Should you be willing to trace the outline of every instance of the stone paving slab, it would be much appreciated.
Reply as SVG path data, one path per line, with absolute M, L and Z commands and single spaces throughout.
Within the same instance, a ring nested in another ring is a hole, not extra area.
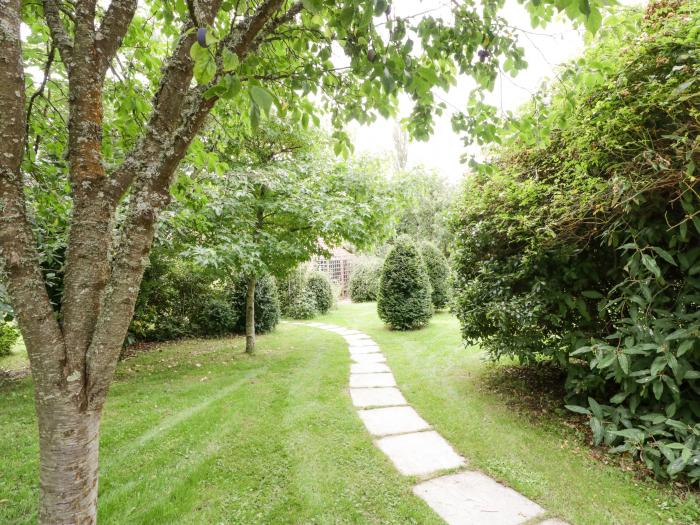
M 443 470 L 456 468 L 464 465 L 464 461 L 452 448 L 447 441 L 434 431 L 426 431 L 385 437 L 378 440 L 377 445 L 392 461 L 399 472 L 405 475 L 428 475 Z
M 350 388 L 356 388 L 383 387 L 396 387 L 396 382 L 392 373 L 376 373 L 372 374 L 350 374 Z
M 362 354 L 372 353 L 376 353 L 380 352 L 379 346 L 374 345 L 373 346 L 351 347 L 349 347 L 349 351 L 351 355 Z
M 378 346 L 377 343 L 372 340 L 367 339 L 369 340 L 364 340 L 348 342 L 348 344 L 350 348 L 354 348 L 370 346 Z
M 388 366 L 384 363 L 356 363 L 351 365 L 351 373 L 356 374 L 368 373 L 372 373 L 391 372 Z
M 519 525 L 543 513 L 545 509 L 513 490 L 498 483 L 494 480 L 480 472 L 470 471 L 436 478 L 419 484 L 414 487 L 414 493 L 423 499 L 450 525 Z
M 381 353 L 365 353 L 363 354 L 351 354 L 351 358 L 354 362 L 359 363 L 382 363 L 386 362 L 386 357 Z
M 553 519 L 548 519 L 540 522 L 539 521 L 537 525 L 569 525 L 568 523 L 561 520 L 560 519 L 552 518 Z
M 430 425 L 410 406 L 401 406 L 357 411 L 371 435 L 380 436 L 420 431 L 429 429 Z
M 407 401 L 398 388 L 392 387 L 387 387 L 383 388 L 351 388 L 349 391 L 354 406 L 363 408 L 368 407 L 406 405 Z

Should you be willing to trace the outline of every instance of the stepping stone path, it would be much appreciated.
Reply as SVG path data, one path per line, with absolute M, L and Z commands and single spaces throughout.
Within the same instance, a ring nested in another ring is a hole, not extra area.
M 322 323 L 306 323 L 295 323 L 331 331 L 344 337 L 348 343 L 352 361 L 349 385 L 350 397 L 369 433 L 375 437 L 375 445 L 386 454 L 401 474 L 420 477 L 423 481 L 414 486 L 413 492 L 427 503 L 449 525 L 516 525 L 525 523 L 543 525 L 569 525 L 555 518 L 545 519 L 546 513 L 544 509 L 524 496 L 480 472 L 465 469 L 465 461 L 439 433 L 434 430 L 408 403 L 398 388 L 394 377 L 378 345 L 367 335 L 359 331 Z

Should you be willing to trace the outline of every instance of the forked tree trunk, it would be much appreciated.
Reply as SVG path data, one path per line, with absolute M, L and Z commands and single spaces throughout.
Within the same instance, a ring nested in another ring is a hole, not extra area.
M 254 302 L 255 298 L 256 278 L 252 276 L 248 278 L 247 284 L 246 305 L 246 321 L 245 325 L 246 333 L 246 353 L 253 354 L 255 347 L 255 309 Z
M 39 523 L 55 525 L 90 525 L 96 523 L 97 515 L 98 461 L 100 411 L 85 412 L 78 409 L 72 401 L 60 402 L 37 406 L 40 450 L 40 492 Z

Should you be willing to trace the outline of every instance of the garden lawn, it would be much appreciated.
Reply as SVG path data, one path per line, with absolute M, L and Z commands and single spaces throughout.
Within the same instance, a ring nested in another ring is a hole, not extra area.
M 406 332 L 390 332 L 377 317 L 375 303 L 342 305 L 321 319 L 326 322 L 362 330 L 378 342 L 408 402 L 466 458 L 470 467 L 480 470 L 526 495 L 555 515 L 565 519 L 574 525 L 700 523 L 700 503 L 697 493 L 681 497 L 668 486 L 649 480 L 635 479 L 634 473 L 596 459 L 580 435 L 564 424 L 565 418 L 555 416 L 533 418 L 531 413 L 509 409 L 508 399 L 483 387 L 494 375 L 494 365 L 487 363 L 477 347 L 465 348 L 461 342 L 458 321 L 446 312 L 436 315 L 425 330 Z
M 304 524 L 315 523 L 438 524 L 441 520 L 420 500 L 412 495 L 410 480 L 400 477 L 380 451 L 376 449 L 351 405 L 347 392 L 349 357 L 346 344 L 341 337 L 324 331 L 284 324 L 273 334 L 258 338 L 258 354 L 252 358 L 243 354 L 244 339 L 202 340 L 163 345 L 157 349 L 121 362 L 105 408 L 102 433 L 98 520 L 103 524 Z M 38 489 L 37 464 L 37 436 L 30 379 L 0 384 L 0 524 L 34 523 Z

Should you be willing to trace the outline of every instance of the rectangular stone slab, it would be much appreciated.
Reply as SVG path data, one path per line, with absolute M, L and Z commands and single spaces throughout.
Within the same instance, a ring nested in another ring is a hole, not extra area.
M 380 436 L 413 432 L 430 429 L 429 424 L 410 406 L 401 406 L 357 411 L 371 435 Z
M 388 366 L 384 363 L 357 363 L 351 365 L 351 373 L 355 374 L 368 373 L 372 373 L 391 372 Z
M 351 355 L 362 354 L 381 352 L 378 346 L 374 345 L 375 346 L 364 346 L 360 347 L 350 346 L 349 349 Z
M 390 387 L 384 388 L 351 388 L 349 391 L 354 406 L 363 408 L 368 407 L 391 406 L 407 404 L 406 400 L 398 388 Z
M 376 444 L 391 460 L 399 472 L 405 475 L 426 475 L 448 469 L 456 468 L 463 465 L 464 461 L 436 431 L 426 431 L 385 437 L 377 440 Z
M 396 386 L 396 382 L 392 373 L 376 373 L 372 374 L 350 374 L 350 388 L 356 388 L 383 387 L 391 387 Z
M 450 525 L 519 525 L 543 513 L 544 509 L 512 489 L 504 486 L 480 472 L 470 471 L 436 478 L 419 484 L 414 487 L 414 493 L 420 497 Z
M 351 354 L 351 358 L 354 362 L 359 363 L 382 363 L 386 362 L 386 357 L 381 353 L 375 353 L 355 354 Z

